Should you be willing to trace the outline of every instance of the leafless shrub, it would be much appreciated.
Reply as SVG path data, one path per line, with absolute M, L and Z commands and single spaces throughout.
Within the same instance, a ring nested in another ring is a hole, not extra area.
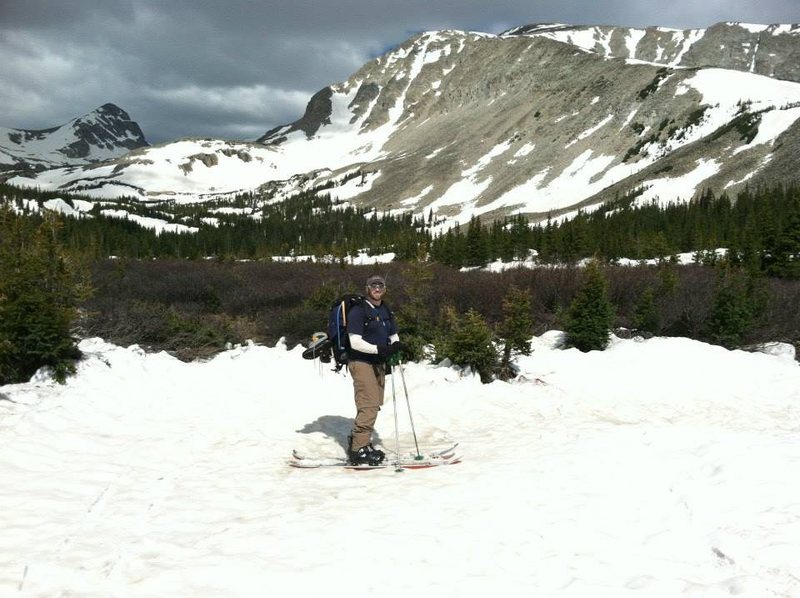
M 166 349 L 187 360 L 223 349 L 226 343 L 241 343 L 248 339 L 270 345 L 285 336 L 290 346 L 308 339 L 311 333 L 326 328 L 327 313 L 309 300 L 324 285 L 338 293 L 362 291 L 366 277 L 377 272 L 387 277 L 387 300 L 396 312 L 409 300 L 406 288 L 412 276 L 407 265 L 396 263 L 374 266 L 342 266 L 335 264 L 248 262 L 150 261 L 102 262 L 95 265 L 92 278 L 97 292 L 85 304 L 86 317 L 82 323 L 85 332 L 123 345 L 136 343 L 154 349 Z M 530 294 L 536 334 L 560 326 L 558 315 L 567 308 L 582 285 L 583 269 L 571 267 L 518 268 L 495 274 L 479 271 L 461 272 L 436 264 L 431 264 L 430 296 L 423 299 L 433 327 L 442 304 L 452 304 L 461 314 L 474 308 L 492 327 L 502 319 L 502 300 L 511 284 Z M 710 309 L 717 277 L 713 267 L 695 266 L 609 266 L 603 270 L 609 282 L 609 295 L 616 310 L 617 326 L 631 327 L 637 303 L 646 289 L 653 288 L 664 334 L 698 338 Z M 769 297 L 766 310 L 747 338 L 749 343 L 775 340 L 800 341 L 800 281 L 770 279 L 767 285 Z

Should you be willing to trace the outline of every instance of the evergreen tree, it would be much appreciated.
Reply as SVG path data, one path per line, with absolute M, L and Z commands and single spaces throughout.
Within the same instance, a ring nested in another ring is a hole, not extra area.
M 440 307 L 434 334 L 434 339 L 435 361 L 441 361 L 445 359 L 450 359 L 453 352 L 451 344 L 456 329 L 458 324 L 459 315 L 455 307 L 448 303 Z
M 753 277 L 745 275 L 742 271 L 723 264 L 720 271 L 709 317 L 705 326 L 705 337 L 711 342 L 730 348 L 740 346 L 745 336 L 764 309 L 766 300 L 763 289 Z
M 604 349 L 608 344 L 609 336 L 615 317 L 614 310 L 608 298 L 608 283 L 597 261 L 595 259 L 586 266 L 586 282 L 576 297 L 572 302 L 566 315 L 566 323 L 565 328 L 567 345 L 575 347 L 584 352 Z
M 644 291 L 638 301 L 635 308 L 633 324 L 636 330 L 648 333 L 654 335 L 660 334 L 661 330 L 661 318 L 656 305 L 655 292 L 650 285 Z
M 505 381 L 513 376 L 511 369 L 511 359 L 514 354 L 529 355 L 531 351 L 530 342 L 533 331 L 533 319 L 531 315 L 531 300 L 529 291 L 523 291 L 512 285 L 503 300 L 503 319 L 498 326 L 497 333 L 503 345 L 503 350 L 499 370 L 499 377 Z
M 787 221 L 770 252 L 771 258 L 767 268 L 767 273 L 784 278 L 800 278 L 800 207 L 798 207 L 788 215 Z
M 484 231 L 478 216 L 473 216 L 470 221 L 466 236 L 466 253 L 464 265 L 469 266 L 484 266 L 489 262 L 490 254 L 488 239 L 487 235 Z
M 460 315 L 451 306 L 443 309 L 441 321 L 443 325 L 437 339 L 436 351 L 437 359 L 449 358 L 454 364 L 463 367 L 469 367 L 480 375 L 482 382 L 487 383 L 491 381 L 493 372 L 496 366 L 497 356 L 492 340 L 491 329 L 483 318 L 477 311 L 470 309 L 466 314 Z
M 408 300 L 397 312 L 398 326 L 405 344 L 412 359 L 419 360 L 424 358 L 424 348 L 433 341 L 434 332 L 430 326 L 431 300 L 431 283 L 433 276 L 430 264 L 420 261 L 416 261 L 411 263 L 406 273 L 408 278 L 406 286 Z
M 38 223 L 32 219 L 16 215 L 4 204 L 0 209 L 0 384 L 27 380 L 40 367 L 49 366 L 53 369 L 56 379 L 63 382 L 67 375 L 74 371 L 73 361 L 80 355 L 70 331 L 77 314 L 77 305 L 89 294 L 87 278 L 63 250 L 58 241 L 58 221 L 53 217 L 48 217 Z

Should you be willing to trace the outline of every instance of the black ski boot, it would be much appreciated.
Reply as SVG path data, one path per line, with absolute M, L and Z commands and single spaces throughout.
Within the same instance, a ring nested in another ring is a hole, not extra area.
M 353 465 L 365 465 L 376 466 L 381 464 L 385 458 L 384 452 L 376 449 L 370 444 L 355 451 L 350 451 L 349 456 L 349 462 Z
M 380 464 L 384 461 L 385 457 L 385 453 L 379 449 L 375 449 L 371 443 L 365 447 L 368 449 L 370 457 L 370 464 Z

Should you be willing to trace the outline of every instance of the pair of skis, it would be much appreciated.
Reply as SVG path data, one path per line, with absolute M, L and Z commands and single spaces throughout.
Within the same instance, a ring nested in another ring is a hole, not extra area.
M 373 470 L 393 468 L 397 471 L 408 469 L 425 469 L 440 466 L 457 464 L 461 462 L 461 456 L 456 453 L 457 443 L 450 447 L 424 455 L 409 454 L 389 456 L 379 465 L 353 465 L 345 458 L 329 458 L 308 456 L 293 450 L 293 458 L 288 462 L 291 467 L 312 469 L 324 467 L 337 467 L 354 470 Z

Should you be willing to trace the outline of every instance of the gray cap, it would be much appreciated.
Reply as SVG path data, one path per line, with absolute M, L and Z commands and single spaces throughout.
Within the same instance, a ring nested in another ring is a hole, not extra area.
M 374 283 L 380 283 L 384 285 L 385 285 L 385 279 L 382 277 L 377 275 L 373 275 L 368 278 L 366 282 L 366 286 L 369 286 Z

